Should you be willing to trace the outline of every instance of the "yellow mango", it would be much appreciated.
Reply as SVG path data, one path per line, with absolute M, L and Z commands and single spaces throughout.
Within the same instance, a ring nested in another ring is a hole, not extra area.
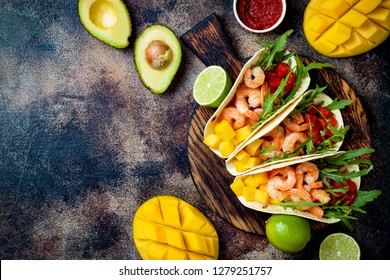
M 211 133 L 204 138 L 203 143 L 209 147 L 214 148 L 212 149 L 217 149 L 222 140 L 217 134 Z
M 247 186 L 243 188 L 243 195 L 246 201 L 253 201 L 255 198 L 255 194 L 256 188 L 251 186 Z
M 133 221 L 133 236 L 136 247 L 142 259 L 147 260 L 159 260 L 170 259 L 172 260 L 197 259 L 201 260 L 206 259 L 217 259 L 219 251 L 219 241 L 217 233 L 211 222 L 198 210 L 186 202 L 178 198 L 171 196 L 157 196 L 146 201 L 138 208 Z M 160 210 L 155 209 L 157 204 Z
M 303 29 L 307 40 L 311 46 L 321 54 L 331 57 L 347 57 L 357 55 L 368 51 L 374 48 L 387 39 L 390 33 L 390 0 L 311 0 L 305 10 L 303 24 Z
M 260 148 L 260 147 L 264 140 L 262 139 L 257 139 L 247 145 L 244 149 L 244 150 L 252 156 L 258 155 Z
M 229 156 L 234 150 L 235 148 L 234 144 L 230 141 L 223 141 L 219 144 L 218 148 L 221 153 L 222 156 L 225 157 Z
M 267 184 L 262 184 L 260 185 L 259 185 L 258 189 L 263 191 L 268 192 L 267 188 Z
M 254 200 L 258 201 L 259 202 L 264 204 L 268 204 L 269 199 L 269 195 L 268 192 L 258 189 L 255 190 Z
M 245 187 L 246 186 L 250 186 L 257 187 L 258 185 L 258 183 L 257 185 L 255 179 L 253 175 L 248 175 L 244 180 Z
M 247 169 L 253 168 L 259 165 L 260 165 L 261 161 L 262 160 L 258 157 L 251 157 L 246 161 L 245 165 Z
M 248 169 L 245 164 L 246 163 L 241 162 L 240 160 L 234 159 L 233 158 L 233 163 L 237 172 L 242 172 Z
M 239 143 L 243 141 L 248 138 L 250 134 L 251 134 L 253 130 L 251 125 L 247 125 L 242 127 L 237 130 L 236 131 L 236 137 L 235 137 L 238 142 Z
M 239 151 L 235 156 L 234 155 L 235 159 L 236 159 L 242 163 L 245 164 L 250 158 L 251 157 L 249 153 L 248 153 L 244 150 Z
M 228 121 L 224 120 L 223 120 L 216 124 L 214 129 L 216 134 L 223 140 L 225 141 L 229 141 L 233 139 L 236 135 L 236 133 L 233 128 L 229 123 Z
M 258 173 L 251 175 L 253 176 L 255 180 L 257 185 L 263 185 L 268 183 L 268 172 L 260 172 L 262 173 Z
M 237 197 L 238 196 L 242 196 L 243 194 L 243 188 L 246 186 L 241 178 L 236 178 L 230 186 L 230 187 Z

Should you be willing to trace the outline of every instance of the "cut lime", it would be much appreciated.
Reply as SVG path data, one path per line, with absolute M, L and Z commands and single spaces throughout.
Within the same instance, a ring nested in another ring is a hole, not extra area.
M 206 68 L 200 73 L 195 81 L 193 91 L 193 95 L 195 100 L 199 105 L 211 108 L 217 108 L 223 101 L 228 94 L 232 86 L 232 81 L 229 75 L 224 68 L 219 66 L 213 65 Z
M 320 246 L 320 250 L 319 255 L 320 260 L 360 260 L 360 250 L 359 246 L 355 240 L 350 236 L 343 233 L 334 233 L 326 237 L 322 242 Z

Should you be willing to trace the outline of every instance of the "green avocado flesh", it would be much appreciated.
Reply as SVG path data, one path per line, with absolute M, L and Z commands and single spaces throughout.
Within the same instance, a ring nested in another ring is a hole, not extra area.
M 131 34 L 131 20 L 125 3 L 121 0 L 79 0 L 78 5 L 78 10 L 80 21 L 89 33 L 100 40 L 116 48 L 126 48 L 129 44 L 128 38 Z
M 135 42 L 134 53 L 134 60 L 138 73 L 143 84 L 155 94 L 163 94 L 168 88 L 176 74 L 181 62 L 182 52 L 180 43 L 175 34 L 169 28 L 164 25 L 158 24 L 154 24 L 144 29 Z M 161 55 L 156 58 L 152 64 L 149 58 L 150 56 L 150 46 L 156 43 L 161 49 Z

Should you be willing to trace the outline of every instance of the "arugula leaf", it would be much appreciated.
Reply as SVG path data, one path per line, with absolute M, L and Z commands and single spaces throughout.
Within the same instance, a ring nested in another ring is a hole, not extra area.
M 338 100 L 338 98 L 335 98 L 329 105 L 325 106 L 325 107 L 331 111 L 338 109 L 343 109 L 353 103 L 353 101 L 351 100 Z
M 287 37 L 294 31 L 292 30 L 288 30 L 278 38 L 277 38 L 273 44 L 263 41 L 257 41 L 255 42 L 265 47 L 266 49 L 264 57 L 259 61 L 257 65 L 261 66 L 264 72 L 272 68 L 275 56 L 280 57 L 280 56 L 283 51 L 283 56 L 285 52 L 284 48 L 287 40 Z

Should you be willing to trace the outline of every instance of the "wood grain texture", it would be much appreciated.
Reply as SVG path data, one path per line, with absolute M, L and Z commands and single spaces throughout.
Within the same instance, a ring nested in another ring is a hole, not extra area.
M 226 169 L 224 160 L 215 155 L 208 147 L 203 144 L 203 131 L 206 123 L 215 110 L 199 106 L 195 111 L 189 128 L 188 139 L 188 157 L 192 176 L 196 187 L 210 208 L 234 226 L 247 232 L 264 235 L 265 231 L 265 222 L 270 215 L 247 208 L 241 204 L 229 187 L 234 178 Z M 367 117 L 360 100 L 356 93 L 338 73 L 331 69 L 324 69 L 312 71 L 310 88 L 315 88 L 316 85 L 327 86 L 326 93 L 333 98 L 354 100 L 352 105 L 342 111 L 344 124 L 352 126 L 340 150 L 348 150 L 371 146 Z M 186 33 L 181 38 L 189 47 L 206 65 L 219 65 L 225 68 L 232 77 L 237 77 L 243 64 L 237 60 L 215 15 L 213 14 Z M 323 223 L 312 221 L 311 226 L 315 231 L 325 227 Z M 314 61 L 306 57 L 301 56 L 302 61 L 307 64 Z M 233 65 L 228 64 L 230 61 Z
M 213 13 L 193 28 L 181 36 L 180 38 L 201 60 L 206 66 L 215 65 L 220 65 L 227 71 L 232 79 L 235 80 L 239 73 L 243 65 L 241 61 L 237 59 L 215 13 Z

